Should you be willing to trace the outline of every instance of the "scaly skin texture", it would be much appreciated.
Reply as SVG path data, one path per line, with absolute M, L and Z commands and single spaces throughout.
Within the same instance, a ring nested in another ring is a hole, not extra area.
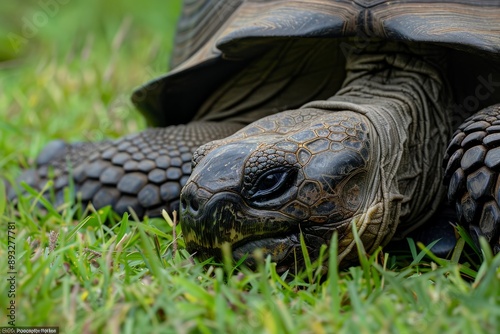
M 303 232 L 311 257 L 317 256 L 321 245 L 329 242 L 334 230 L 339 233 L 339 255 L 348 263 L 355 258 L 351 222 L 355 223 L 365 247 L 369 252 L 389 241 L 397 231 L 407 232 L 423 223 L 435 212 L 443 194 L 440 165 L 451 130 L 448 124 L 450 95 L 447 84 L 441 76 L 442 50 L 412 48 L 396 45 L 374 44 L 359 55 L 351 55 L 347 62 L 347 77 L 341 90 L 329 100 L 308 103 L 303 108 L 267 117 L 253 123 L 230 137 L 203 146 L 194 154 L 195 168 L 181 195 L 181 221 L 187 248 L 201 257 L 220 256 L 223 243 L 231 244 L 236 259 L 261 247 L 284 270 L 291 267 L 299 255 L 299 233 Z M 252 256 L 246 261 L 252 265 Z
M 463 225 L 468 226 L 472 236 L 479 245 L 479 237 L 484 237 L 492 246 L 495 253 L 500 252 L 500 210 L 499 206 L 500 198 L 500 104 L 484 109 L 468 119 L 457 129 L 448 148 L 444 163 L 446 169 L 445 184 L 449 185 L 448 192 L 448 200 L 455 205 L 459 220 Z
M 71 177 L 76 192 L 84 203 L 91 202 L 97 209 L 109 205 L 120 214 L 133 210 L 139 217 L 147 216 L 160 216 L 162 210 L 172 211 L 178 208 L 180 191 L 191 172 L 191 162 L 193 151 L 201 145 L 211 140 L 228 136 L 243 126 L 232 123 L 195 122 L 191 124 L 151 129 L 115 140 L 98 143 L 84 143 L 68 144 L 61 141 L 56 141 L 48 145 L 37 159 L 37 168 L 26 171 L 19 179 L 38 189 L 42 189 L 45 183 L 51 178 L 54 182 L 55 203 L 58 204 L 64 201 L 63 192 Z M 12 190 L 10 196 L 14 197 L 16 193 Z

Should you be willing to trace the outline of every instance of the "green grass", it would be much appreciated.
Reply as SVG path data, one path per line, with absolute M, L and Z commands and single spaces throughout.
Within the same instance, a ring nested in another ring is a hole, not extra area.
M 44 201 L 44 211 L 23 198 L 16 208 L 8 203 L 0 182 L 0 326 L 7 326 L 6 309 L 8 305 L 8 222 L 15 222 L 16 263 L 16 325 L 59 326 L 62 333 L 372 333 L 496 333 L 500 325 L 500 256 L 493 257 L 486 250 L 483 263 L 460 259 L 460 248 L 452 261 L 429 256 L 413 244 L 408 259 L 381 252 L 367 257 L 359 245 L 360 265 L 344 271 L 337 270 L 334 244 L 322 254 L 330 263 L 329 270 L 312 262 L 302 273 L 278 275 L 273 264 L 263 259 L 255 271 L 233 264 L 199 263 L 192 260 L 184 248 L 182 236 L 174 238 L 173 227 L 166 219 L 148 219 L 139 223 L 131 217 L 119 217 L 106 209 L 96 211 L 81 206 L 68 196 L 67 203 L 56 209 Z M 128 101 L 133 88 L 165 71 L 172 40 L 174 22 L 179 10 L 179 2 L 158 0 L 107 2 L 96 0 L 70 0 L 18 50 L 14 50 L 6 36 L 10 33 L 22 34 L 23 18 L 31 18 L 42 9 L 37 0 L 13 4 L 2 3 L 0 22 L 0 168 L 2 177 L 12 179 L 35 158 L 40 149 L 50 140 L 60 138 L 67 140 L 98 140 L 144 129 L 145 123 Z

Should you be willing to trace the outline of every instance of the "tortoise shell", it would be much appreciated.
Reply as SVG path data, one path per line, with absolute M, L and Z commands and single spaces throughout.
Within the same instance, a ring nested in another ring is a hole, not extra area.
M 427 43 L 449 47 L 450 51 L 448 74 L 457 104 L 464 103 L 476 86 L 482 83 L 478 78 L 490 83 L 490 94 L 471 103 L 467 111 L 472 113 L 500 100 L 500 90 L 494 84 L 500 82 L 500 2 L 496 0 L 457 0 L 441 1 L 419 0 L 376 0 L 332 1 L 322 0 L 308 1 L 216 0 L 186 0 L 184 5 L 178 28 L 171 65 L 173 69 L 170 73 L 148 83 L 135 91 L 131 99 L 151 125 L 160 126 L 185 123 L 200 117 L 196 114 L 204 103 L 224 82 L 270 50 L 289 40 L 326 39 L 338 39 L 338 47 L 342 53 L 351 52 L 372 40 L 388 40 L 415 43 Z M 295 105 L 273 106 L 277 112 L 304 104 L 309 101 L 296 101 Z M 342 62 L 344 57 L 339 57 L 334 61 Z

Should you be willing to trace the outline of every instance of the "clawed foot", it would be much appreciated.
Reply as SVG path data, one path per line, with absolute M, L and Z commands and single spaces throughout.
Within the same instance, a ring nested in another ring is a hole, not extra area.
M 472 237 L 479 247 L 479 238 L 484 237 L 490 244 L 494 253 L 500 253 L 500 114 L 500 103 L 484 109 L 468 119 L 458 128 L 447 150 L 445 161 L 446 170 L 445 183 L 449 185 L 448 192 L 448 200 L 455 205 L 460 224 L 468 227 Z

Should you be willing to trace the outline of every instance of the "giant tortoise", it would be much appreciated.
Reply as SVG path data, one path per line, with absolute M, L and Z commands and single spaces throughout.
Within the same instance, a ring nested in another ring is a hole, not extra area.
M 158 216 L 162 209 L 171 210 L 179 208 L 182 231 L 188 250 L 203 258 L 221 256 L 222 244 L 229 243 L 236 259 L 246 256 L 249 263 L 258 247 L 284 270 L 297 260 L 301 232 L 312 256 L 337 232 L 339 237 L 339 257 L 348 262 L 353 256 L 353 223 L 368 253 L 430 221 L 445 198 L 456 207 L 456 220 L 468 228 L 475 239 L 483 236 L 497 253 L 500 249 L 500 8 L 499 0 L 337 0 L 291 1 L 235 0 L 186 0 L 178 26 L 171 72 L 137 89 L 131 99 L 154 128 L 108 142 L 68 144 L 58 141 L 49 144 L 37 159 L 37 167 L 22 176 L 30 185 L 41 185 L 53 174 L 56 200 L 71 176 L 82 201 L 90 201 L 97 207 L 111 205 L 116 212 L 134 211 L 139 215 Z

